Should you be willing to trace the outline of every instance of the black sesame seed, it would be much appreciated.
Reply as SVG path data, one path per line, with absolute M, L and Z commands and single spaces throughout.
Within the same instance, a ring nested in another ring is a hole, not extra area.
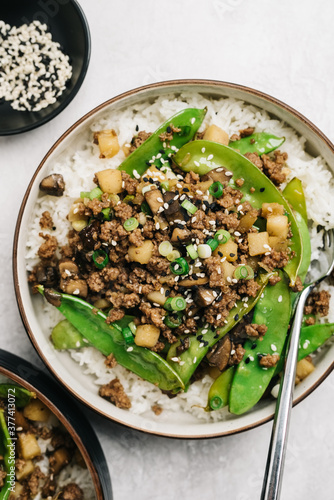
M 203 341 L 204 347 L 208 346 L 209 342 L 207 341 Z
M 248 356 L 245 360 L 245 364 L 248 364 L 250 362 L 250 358 Z
M 234 320 L 237 321 L 239 320 L 239 314 L 237 314 L 234 316 Z
M 145 162 L 147 166 L 151 166 L 151 163 L 148 161 Z
M 164 154 L 165 154 L 165 150 L 164 149 L 160 149 L 159 152 L 159 153 Z
M 231 256 L 229 257 L 233 257 L 232 258 L 236 255 L 233 253 L 228 254 Z
M 219 251 L 218 250 L 218 255 L 221 257 L 223 257 L 223 253 Z
M 221 295 L 217 297 L 216 302 L 218 303 L 222 301 L 223 297 L 223 295 Z
M 259 360 L 261 360 L 264 355 L 259 353 L 257 355 Z
M 165 291 L 165 296 L 169 296 L 171 292 L 172 291 L 168 289 L 166 290 Z
M 170 126 L 169 125 L 166 129 L 167 133 L 170 133 L 172 131 Z
M 251 347 L 252 350 L 256 348 L 257 347 L 257 343 L 253 343 Z
M 136 126 L 136 130 L 138 133 L 139 129 L 139 126 L 137 124 Z
M 260 187 L 260 192 L 264 192 L 265 190 L 265 189 L 263 186 L 261 189 Z
M 203 335 L 201 334 L 196 337 L 198 341 L 201 341 L 203 339 Z
M 154 182 L 152 178 L 150 178 L 148 179 L 149 183 L 154 184 Z
M 143 177 L 143 181 L 146 182 L 150 181 L 149 180 L 149 178 L 145 177 Z
M 189 188 L 185 187 L 183 189 L 184 192 L 189 192 L 190 191 Z

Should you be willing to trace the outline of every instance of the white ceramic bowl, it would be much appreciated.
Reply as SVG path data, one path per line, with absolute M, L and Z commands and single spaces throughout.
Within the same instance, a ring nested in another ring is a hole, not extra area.
M 214 423 L 202 423 L 186 414 L 171 414 L 164 411 L 158 418 L 152 413 L 151 417 L 140 416 L 118 408 L 100 397 L 91 377 L 83 374 L 82 369 L 65 353 L 54 351 L 48 338 L 48 333 L 43 325 L 43 317 L 39 302 L 31 294 L 28 286 L 25 259 L 25 249 L 29 219 L 39 192 L 39 184 L 57 158 L 65 152 L 69 155 L 72 153 L 76 137 L 88 129 L 89 125 L 105 112 L 123 109 L 141 101 L 150 100 L 171 92 L 192 91 L 215 97 L 233 97 L 255 105 L 288 124 L 306 139 L 306 150 L 312 155 L 322 155 L 334 171 L 334 145 L 312 123 L 292 108 L 268 95 L 252 89 L 233 84 L 215 81 L 197 80 L 184 80 L 157 83 L 129 91 L 110 100 L 97 107 L 82 118 L 63 134 L 46 155 L 37 169 L 28 187 L 19 213 L 14 242 L 14 279 L 17 299 L 22 319 L 32 342 L 40 356 L 57 379 L 74 395 L 91 408 L 110 419 L 139 430 L 165 436 L 189 438 L 200 438 L 227 435 L 250 429 L 271 419 L 274 412 L 274 402 L 268 400 L 262 401 L 251 411 L 241 416 L 228 415 L 225 420 Z M 334 367 L 334 344 L 325 348 L 318 357 L 315 371 L 296 387 L 294 403 L 298 403 L 320 384 Z

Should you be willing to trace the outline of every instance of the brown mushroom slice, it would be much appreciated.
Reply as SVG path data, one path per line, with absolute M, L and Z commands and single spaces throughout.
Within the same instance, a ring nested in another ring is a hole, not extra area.
M 88 294 L 88 289 L 86 281 L 81 279 L 70 279 L 70 280 L 66 282 L 64 286 L 64 290 L 67 294 L 79 296 L 83 298 L 86 298 Z
M 215 300 L 215 296 L 212 290 L 203 287 L 197 289 L 194 299 L 197 305 L 201 307 L 206 307 L 210 305 Z
M 230 181 L 231 177 L 231 176 L 226 175 L 227 169 L 226 169 L 222 166 L 215 169 L 210 170 L 206 175 L 202 177 L 201 181 L 206 181 L 210 179 L 214 182 L 215 182 L 219 181 L 221 184 L 225 185 Z
M 208 353 L 207 358 L 210 364 L 210 365 L 217 366 L 220 371 L 223 371 L 227 367 L 229 360 L 232 347 L 231 341 L 228 335 L 226 335 L 215 345 L 211 352 Z
M 169 191 L 163 194 L 164 203 L 166 203 L 169 205 L 167 209 L 165 209 L 163 213 L 166 218 L 169 222 L 172 222 L 176 220 L 180 220 L 183 221 L 184 219 L 184 215 L 182 211 L 182 208 L 178 200 L 176 193 L 171 191 Z
M 175 228 L 173 231 L 171 239 L 172 242 L 185 241 L 189 240 L 190 238 L 190 233 L 189 231 L 185 229 Z
M 63 278 L 68 278 L 74 275 L 78 274 L 79 270 L 77 265 L 71 260 L 65 260 L 67 261 L 60 262 L 59 265 L 59 272 Z
M 153 189 L 153 190 L 146 191 L 144 195 L 145 199 L 149 206 L 153 214 L 158 214 L 159 210 L 163 205 L 164 200 L 163 199 L 161 191 L 157 189 Z
M 55 267 L 49 266 L 45 266 L 39 265 L 36 270 L 36 281 L 40 284 L 46 287 L 51 287 L 56 286 L 56 285 L 58 281 L 58 274 Z
M 206 276 L 204 277 L 198 278 L 197 280 L 192 278 L 187 278 L 178 282 L 179 285 L 185 287 L 190 287 L 196 285 L 198 286 L 206 284 L 209 282 L 209 278 Z
M 60 174 L 52 174 L 42 179 L 39 186 L 40 190 L 50 195 L 59 197 L 63 195 L 65 188 L 65 183 L 62 175 Z

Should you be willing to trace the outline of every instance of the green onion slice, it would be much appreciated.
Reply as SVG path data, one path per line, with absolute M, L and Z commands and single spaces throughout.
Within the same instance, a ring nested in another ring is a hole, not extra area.
M 95 265 L 98 269 L 103 269 L 107 264 L 109 260 L 108 256 L 106 252 L 100 249 L 95 251 L 94 252 L 92 255 L 92 259 Z
M 160 183 L 161 190 L 162 189 L 166 190 L 164 191 L 169 191 L 169 183 L 168 181 L 164 181 Z
M 101 199 L 103 192 L 98 186 L 90 191 L 89 196 L 90 200 L 97 199 Z
M 111 219 L 111 209 L 109 208 L 104 208 L 106 209 L 102 209 L 101 212 L 103 214 L 104 218 L 104 220 L 110 221 Z
M 152 215 L 152 212 L 147 202 L 145 200 L 141 205 L 141 211 L 146 215 Z
M 228 231 L 221 229 L 216 232 L 214 237 L 218 242 L 220 244 L 225 244 L 231 237 L 230 233 Z
M 162 256 L 166 257 L 173 251 L 173 247 L 171 243 L 168 241 L 163 241 L 159 246 L 158 248 L 159 252 Z
M 173 299 L 172 297 L 168 297 L 165 302 L 164 304 L 164 308 L 169 311 L 173 310 L 172 309 L 171 302 Z
M 137 328 L 137 327 L 134 322 L 130 322 L 128 325 L 128 326 L 133 334 L 135 335 Z
M 210 399 L 209 405 L 212 410 L 216 410 L 220 409 L 223 405 L 223 400 L 220 396 L 216 395 Z
M 186 246 L 186 249 L 188 254 L 191 259 L 195 260 L 198 256 L 197 250 L 196 250 L 195 246 L 191 244 L 191 245 Z
M 216 182 L 214 182 L 209 188 L 209 193 L 216 198 L 218 198 L 222 196 L 223 192 L 223 185 L 218 181 Z
M 129 203 L 129 202 L 134 200 L 135 196 L 133 195 L 126 195 L 124 199 L 123 198 L 123 203 Z
M 182 313 L 178 312 L 175 311 L 165 317 L 164 322 L 169 328 L 175 328 L 179 327 L 182 323 Z
M 134 337 L 132 332 L 130 328 L 131 327 L 126 327 L 122 329 L 122 333 L 126 344 L 133 344 L 134 342 Z
M 189 213 L 194 214 L 197 212 L 198 208 L 192 203 L 189 200 L 185 199 L 181 204 L 182 207 L 189 212 Z
M 174 250 L 167 255 L 167 260 L 169 260 L 171 262 L 181 257 L 181 253 L 179 251 L 175 250 Z
M 178 296 L 173 298 L 172 299 L 170 303 L 170 304 L 173 311 L 181 311 L 185 309 L 186 309 L 187 304 L 184 298 L 180 296 Z
M 215 239 L 209 239 L 206 243 L 209 245 L 212 251 L 216 250 L 217 246 L 218 248 L 219 242 Z
M 189 271 L 189 266 L 187 262 L 184 258 L 180 257 L 171 262 L 170 267 L 171 271 L 176 275 L 180 275 L 187 274 Z
M 124 222 L 123 226 L 126 231 L 132 231 L 138 227 L 139 225 L 139 223 L 137 219 L 133 217 L 131 217 Z
M 246 265 L 241 265 L 237 267 L 236 268 L 234 272 L 234 277 L 239 280 L 242 279 L 250 279 L 254 278 L 254 272 L 252 268 L 250 266 Z
M 80 192 L 80 198 L 90 198 L 90 192 L 87 192 L 84 191 Z

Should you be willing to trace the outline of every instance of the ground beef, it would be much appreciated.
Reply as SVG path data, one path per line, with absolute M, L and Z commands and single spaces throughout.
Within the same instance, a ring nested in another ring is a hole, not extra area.
M 307 315 L 311 314 L 323 316 L 327 316 L 329 311 L 330 293 L 324 289 L 320 291 L 312 292 L 307 299 L 306 304 L 304 308 L 304 313 Z
M 192 185 L 197 184 L 200 180 L 200 176 L 196 173 L 192 171 L 190 171 L 190 172 L 186 174 L 184 182 L 187 184 L 191 184 Z
M 163 409 L 161 406 L 157 405 L 153 405 L 152 407 L 152 411 L 154 412 L 156 416 L 158 416 L 162 413 Z
M 124 188 L 130 196 L 131 195 L 135 195 L 136 193 L 137 186 L 139 185 L 139 182 L 124 171 L 121 172 L 122 176 L 122 179 L 124 187 Z
M 238 293 L 241 294 L 249 296 L 254 297 L 257 295 L 259 288 L 260 290 L 260 285 L 253 279 L 249 279 L 251 280 L 247 280 L 239 285 L 238 288 Z
M 124 310 L 116 308 L 114 308 L 110 310 L 108 314 L 107 320 L 106 320 L 108 324 L 110 324 L 123 318 L 125 314 Z
M 262 171 L 263 171 L 263 163 L 258 153 L 246 153 L 244 156 L 248 159 L 256 166 Z
M 143 245 L 144 241 L 141 230 L 138 228 L 136 229 L 130 233 L 129 237 L 129 241 L 130 245 L 135 245 L 133 246 L 139 247 Z
M 39 233 L 39 236 L 43 238 L 44 239 L 44 243 L 42 243 L 38 250 L 38 255 L 41 260 L 51 260 L 55 255 L 58 245 L 57 239 L 55 237 L 48 234 Z
M 280 269 L 285 267 L 289 261 L 289 256 L 287 252 L 286 251 L 280 252 L 279 252 L 275 250 L 271 250 L 270 254 L 266 255 L 262 258 L 261 263 L 264 264 L 265 268 L 270 270 L 271 271 L 275 269 L 276 268 Z
M 264 324 L 259 324 L 253 323 L 251 324 L 245 325 L 245 329 L 247 336 L 254 338 L 260 338 L 264 336 L 268 329 L 268 327 Z
M 288 157 L 287 153 L 282 153 L 277 149 L 274 153 L 274 159 L 265 154 L 263 154 L 261 158 L 263 163 L 263 170 L 265 174 L 269 177 L 274 184 L 279 185 L 286 181 L 286 174 L 284 171 L 285 163 Z
M 237 229 L 239 225 L 239 221 L 237 213 L 233 213 L 227 214 L 221 211 L 217 212 L 216 213 L 216 218 L 217 222 L 227 230 L 233 230 L 233 231 Z
M 122 385 L 118 378 L 114 378 L 116 379 L 111 380 L 108 384 L 102 385 L 99 390 L 99 395 L 104 398 L 112 402 L 115 406 L 120 408 L 127 409 L 131 408 L 131 402 L 126 394 Z
M 273 354 L 273 355 L 268 354 L 266 355 L 261 357 L 260 361 L 259 362 L 262 367 L 264 367 L 268 368 L 276 366 L 280 358 L 281 357 L 277 354 Z
M 151 220 L 147 220 L 147 221 L 143 227 L 143 229 L 142 234 L 145 239 L 153 239 L 154 237 L 154 231 L 155 227 L 153 221 Z
M 161 142 L 168 142 L 172 140 L 173 138 L 173 134 L 181 131 L 181 129 L 177 127 L 173 127 L 175 126 L 171 123 L 170 124 L 167 128 L 165 132 L 159 135 L 159 138 Z
M 117 366 L 117 362 L 115 357 L 111 352 L 106 358 L 104 362 L 107 367 L 110 368 L 115 368 L 113 367 Z
M 107 221 L 100 225 L 100 234 L 99 236 L 101 240 L 110 243 L 112 240 L 117 242 L 127 237 L 128 237 L 129 233 L 124 229 L 123 225 L 116 220 L 110 220 L 112 221 Z M 129 206 L 125 204 L 120 204 L 127 207 Z
M 226 186 L 223 191 L 223 196 L 217 200 L 218 205 L 222 206 L 223 208 L 228 209 L 234 206 L 239 204 L 241 199 L 242 199 L 243 195 L 239 190 L 234 189 L 230 186 Z
M 223 276 L 221 265 L 221 257 L 210 257 L 204 260 L 206 275 L 209 276 L 209 284 L 211 288 L 220 287 L 226 288 L 224 274 Z
M 101 291 L 105 288 L 105 284 L 102 278 L 101 277 L 100 272 L 96 271 L 90 274 L 86 281 L 91 291 L 98 293 Z
M 293 292 L 301 292 L 303 289 L 303 284 L 299 276 L 296 279 L 295 285 L 291 286 L 291 283 L 290 286 Z
M 82 489 L 75 483 L 70 483 L 63 487 L 63 488 L 59 496 L 59 500 L 82 500 L 84 499 L 84 495 Z
M 114 208 L 115 215 L 124 223 L 127 219 L 132 217 L 134 215 L 133 212 L 133 207 L 130 205 L 126 203 L 120 202 L 122 203 L 117 204 Z
M 151 272 L 157 276 L 169 274 L 171 273 L 170 268 L 170 262 L 165 258 L 154 256 L 152 256 L 152 257 L 147 265 L 147 269 Z
M 143 313 L 150 323 L 154 324 L 157 328 L 163 329 L 165 328 L 164 319 L 166 315 L 166 310 L 162 308 L 158 307 L 154 307 L 149 303 L 145 301 L 142 301 L 139 307 L 139 308 Z
M 243 178 L 238 178 L 240 179 L 236 179 L 235 184 L 239 187 L 243 186 L 244 182 L 245 182 Z
M 36 466 L 33 471 L 31 475 L 29 477 L 27 483 L 29 489 L 31 497 L 36 496 L 39 490 L 39 484 L 40 480 L 45 478 L 45 476 L 40 469 L 39 466 Z
M 268 283 L 272 286 L 276 285 L 277 283 L 281 281 L 281 277 L 277 275 L 275 275 L 270 277 Z
M 240 363 L 243 358 L 245 353 L 245 349 L 243 348 L 241 344 L 234 345 L 234 343 L 232 343 L 232 348 L 229 361 L 229 365 L 236 365 Z
M 106 294 L 106 298 L 113 304 L 115 308 L 121 308 L 123 307 L 127 309 L 133 308 L 139 304 L 141 300 L 139 295 L 136 293 L 124 294 L 126 293 L 107 291 Z
M 311 317 L 310 317 L 305 320 L 305 324 L 308 326 L 310 326 L 315 324 L 315 318 Z
M 139 131 L 137 135 L 132 138 L 131 142 L 131 146 L 129 150 L 129 153 L 131 153 L 140 146 L 146 140 L 152 135 L 152 133 L 148 133 L 145 131 Z
M 42 491 L 42 498 L 54 498 L 54 497 L 56 490 L 56 483 L 54 479 L 49 476 L 48 476 L 43 486 Z
M 101 275 L 103 278 L 105 282 L 115 282 L 118 277 L 120 273 L 120 269 L 111 267 L 106 267 L 102 270 L 101 271 Z
M 241 138 L 247 137 L 253 134 L 255 129 L 253 128 L 255 127 L 247 127 L 247 128 L 240 130 L 239 129 L 240 138 Z
M 41 228 L 44 229 L 52 229 L 53 227 L 53 221 L 51 216 L 49 212 L 48 211 L 44 211 L 42 214 L 42 215 L 39 222 Z

